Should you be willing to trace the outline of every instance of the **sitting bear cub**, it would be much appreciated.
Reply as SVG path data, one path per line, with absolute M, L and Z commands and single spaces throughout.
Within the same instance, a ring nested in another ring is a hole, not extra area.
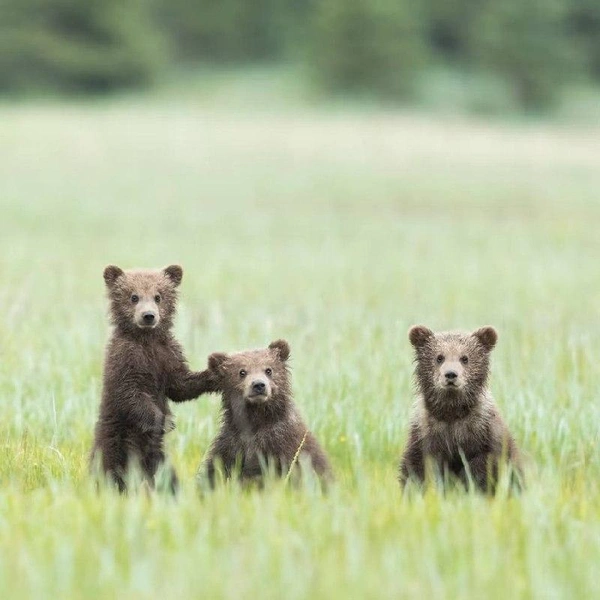
M 426 477 L 427 464 L 434 468 L 434 475 L 445 478 L 454 477 L 468 487 L 469 477 L 480 491 L 494 492 L 498 477 L 499 465 L 503 460 L 512 465 L 515 484 L 520 478 L 519 454 L 516 445 L 499 413 L 487 384 L 489 368 L 489 355 L 497 340 L 496 330 L 491 327 L 484 327 L 471 334 L 458 332 L 435 333 L 423 326 L 415 326 L 409 330 L 409 338 L 416 352 L 416 384 L 419 392 L 409 434 L 409 438 L 401 461 L 399 477 L 403 487 L 410 478 L 422 484 Z
M 287 341 L 279 340 L 270 344 L 268 348 L 231 354 L 215 353 L 209 357 L 209 369 L 216 379 L 218 387 L 223 390 L 222 399 L 222 419 L 221 430 L 212 445 L 201 474 L 208 478 L 210 486 L 214 486 L 217 466 L 222 466 L 224 477 L 229 478 L 238 472 L 242 481 L 261 480 L 265 466 L 280 476 L 286 476 L 293 466 L 295 475 L 305 466 L 315 471 L 323 483 L 331 478 L 331 469 L 327 457 L 314 436 L 306 427 L 293 402 L 288 361 L 290 350 Z
M 167 399 L 178 402 L 194 398 L 205 392 L 217 391 L 210 372 L 191 372 L 180 346 L 171 333 L 171 329 L 176 307 L 177 289 L 184 275 L 180 266 L 173 265 L 161 270 L 124 271 L 116 266 L 107 266 L 104 273 L 110 304 L 110 314 L 114 329 L 106 350 L 102 397 L 92 453 L 92 459 L 123 493 L 126 489 L 126 482 L 132 463 L 136 464 L 152 488 L 157 468 L 165 459 L 163 444 L 164 433 L 174 427 Z M 175 489 L 177 482 L 175 472 L 170 471 L 170 486 Z

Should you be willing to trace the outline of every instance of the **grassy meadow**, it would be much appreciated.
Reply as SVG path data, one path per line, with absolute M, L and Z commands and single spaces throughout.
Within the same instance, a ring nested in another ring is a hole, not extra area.
M 48 101 L 0 104 L 0 409 L 0 598 L 225 598 L 299 599 L 304 598 L 591 598 L 600 595 L 600 464 L 598 453 L 600 360 L 600 127 L 565 121 L 488 121 L 439 113 L 435 115 L 352 106 L 275 103 L 257 92 L 248 102 L 196 88 L 193 93 L 84 103 Z M 87 475 L 87 461 L 100 394 L 103 350 L 108 334 L 102 270 L 105 265 L 158 267 L 177 262 L 185 267 L 176 330 L 193 368 L 204 368 L 208 353 L 264 346 L 280 336 L 291 342 L 295 400 L 331 457 L 338 482 L 327 496 L 274 483 L 261 493 L 227 486 L 199 499 L 194 484 L 195 473 L 218 427 L 219 399 L 213 395 L 174 407 L 178 428 L 168 436 L 168 449 L 184 486 L 178 498 L 96 492 Z M 527 458 L 528 490 L 520 497 L 492 499 L 457 493 L 402 497 L 396 481 L 397 462 L 406 436 L 412 400 L 412 355 L 406 330 L 418 321 L 438 330 L 496 325 L 501 337 L 493 354 L 491 386 L 502 412 Z

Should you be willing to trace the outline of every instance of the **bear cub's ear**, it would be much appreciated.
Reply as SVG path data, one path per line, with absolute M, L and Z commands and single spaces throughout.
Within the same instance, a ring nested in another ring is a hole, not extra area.
M 484 348 L 489 352 L 493 349 L 497 342 L 498 336 L 496 329 L 490 326 L 486 326 L 488 327 L 483 327 L 475 331 L 472 335 L 477 338 Z
M 181 283 L 183 275 L 183 270 L 181 266 L 177 265 L 170 265 L 163 270 L 164 274 L 169 278 L 176 288 Z
M 424 346 L 432 337 L 433 339 L 434 333 L 430 329 L 422 325 L 416 325 L 411 327 L 408 334 L 411 343 L 413 347 L 418 348 Z
M 278 351 L 279 357 L 282 362 L 287 361 L 290 355 L 290 347 L 287 341 L 282 339 L 274 341 L 269 345 L 269 349 Z
M 124 271 L 120 268 L 114 265 L 108 265 L 104 270 L 103 276 L 105 281 L 106 285 L 110 287 L 115 283 L 118 278 L 124 275 Z
M 209 370 L 215 372 L 219 372 L 224 362 L 227 360 L 228 356 L 227 354 L 219 352 L 215 352 L 210 355 L 208 361 Z

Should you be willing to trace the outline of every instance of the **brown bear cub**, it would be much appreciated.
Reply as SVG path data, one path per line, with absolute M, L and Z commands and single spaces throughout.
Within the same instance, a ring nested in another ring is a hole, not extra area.
M 209 369 L 214 375 L 222 392 L 222 421 L 220 431 L 213 443 L 200 474 L 201 479 L 208 479 L 209 486 L 214 487 L 217 467 L 222 468 L 224 477 L 228 479 L 237 473 L 242 482 L 256 481 L 260 483 L 265 469 L 273 471 L 280 476 L 287 476 L 291 469 L 296 477 L 306 468 L 315 472 L 324 485 L 331 477 L 331 469 L 326 455 L 313 435 L 306 427 L 293 401 L 288 361 L 290 350 L 287 341 L 279 340 L 271 343 L 267 349 L 252 350 L 233 354 L 214 353 L 209 358 Z
M 175 428 L 167 399 L 179 402 L 195 398 L 205 392 L 216 391 L 211 372 L 191 372 L 180 346 L 171 333 L 177 298 L 177 288 L 181 282 L 183 274 L 181 267 L 173 265 L 161 270 L 124 271 L 115 265 L 106 267 L 104 274 L 110 305 L 110 314 L 114 329 L 106 350 L 102 397 L 96 429 L 92 457 L 108 478 L 116 484 L 121 492 L 126 490 L 126 484 L 132 465 L 136 465 L 147 482 L 153 487 L 155 473 L 165 459 L 163 440 L 165 432 Z M 177 484 L 176 473 L 169 469 L 169 484 L 174 491 Z
M 416 354 L 416 380 L 418 391 L 415 413 L 411 423 L 408 442 L 401 460 L 399 478 L 403 487 L 411 479 L 422 485 L 431 466 L 434 476 L 459 480 L 467 488 L 471 481 L 479 490 L 493 493 L 497 482 L 500 464 L 504 461 L 511 466 L 515 485 L 519 483 L 521 472 L 517 447 L 498 411 L 487 385 L 489 369 L 489 355 L 497 342 L 497 331 L 491 327 L 484 327 L 472 333 L 453 332 L 435 333 L 423 326 L 413 326 L 408 333 Z

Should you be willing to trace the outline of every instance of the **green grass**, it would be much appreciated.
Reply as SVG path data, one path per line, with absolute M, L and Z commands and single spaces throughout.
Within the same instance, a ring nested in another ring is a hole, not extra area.
M 446 115 L 431 117 L 402 112 L 306 107 L 221 106 L 190 95 L 180 101 L 173 97 L 88 104 L 31 103 L 0 106 L 0 304 L 4 312 L 0 324 L 0 598 L 448 598 L 591 598 L 600 595 L 600 462 L 598 458 L 600 355 L 600 199 L 599 128 L 554 123 L 493 124 Z M 208 353 L 263 346 L 281 336 L 292 346 L 295 396 L 303 415 L 332 457 L 338 483 L 327 497 L 274 484 L 261 493 L 226 487 L 200 500 L 194 488 L 194 475 L 218 426 L 219 399 L 213 396 L 175 407 L 178 423 L 167 444 L 184 486 L 179 498 L 97 494 L 87 476 L 87 459 L 99 399 L 103 350 L 108 333 L 102 274 L 105 264 L 157 267 L 177 262 L 185 266 L 176 331 L 194 368 L 204 368 Z M 406 331 L 416 321 L 438 329 L 497 326 L 501 337 L 493 356 L 492 391 L 528 462 L 528 489 L 521 497 L 491 499 L 455 493 L 402 498 L 396 482 L 396 466 L 405 439 L 412 400 L 412 357 Z

